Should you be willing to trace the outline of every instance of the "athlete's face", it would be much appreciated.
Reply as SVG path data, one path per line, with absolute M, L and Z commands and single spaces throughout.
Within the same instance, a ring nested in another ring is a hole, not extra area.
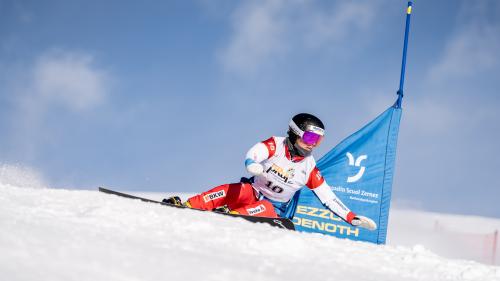
M 310 144 L 305 143 L 301 138 L 298 138 L 297 141 L 297 145 L 303 149 L 307 150 L 308 151 L 312 151 L 315 147 L 319 146 L 323 138 L 322 136 L 316 143 Z

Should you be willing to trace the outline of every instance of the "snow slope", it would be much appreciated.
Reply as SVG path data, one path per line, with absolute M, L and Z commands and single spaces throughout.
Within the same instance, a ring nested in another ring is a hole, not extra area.
M 51 189 L 29 182 L 8 183 L 0 176 L 0 280 L 65 280 L 175 280 L 179 278 L 187 280 L 399 280 L 500 280 L 500 267 L 487 266 L 476 262 L 447 259 L 436 255 L 422 247 L 383 246 L 338 239 L 327 236 L 294 232 L 214 214 L 166 207 L 118 197 L 93 191 Z
M 445 214 L 412 210 L 398 209 L 393 208 L 390 214 L 387 244 L 391 245 L 408 246 L 421 245 L 439 255 L 451 258 L 456 258 L 473 260 L 488 264 L 493 264 L 500 265 L 500 246 L 498 234 L 495 246 L 494 232 L 500 230 L 500 219 L 487 218 L 483 217 Z

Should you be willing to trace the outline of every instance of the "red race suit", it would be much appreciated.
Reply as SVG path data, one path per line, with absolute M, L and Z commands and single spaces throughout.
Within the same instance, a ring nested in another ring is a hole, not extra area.
M 340 200 L 333 192 L 322 176 L 312 155 L 304 157 L 291 157 L 285 137 L 272 137 L 264 141 L 257 143 L 247 152 L 245 164 L 260 163 L 265 170 L 262 174 L 255 176 L 252 183 L 235 183 L 221 185 L 188 199 L 188 203 L 194 208 L 205 210 L 209 210 L 226 205 L 232 210 L 245 215 L 269 217 L 276 217 L 282 213 L 277 206 L 289 202 L 295 193 L 305 185 L 314 192 L 323 204 L 327 206 L 330 210 L 350 223 L 355 215 Z

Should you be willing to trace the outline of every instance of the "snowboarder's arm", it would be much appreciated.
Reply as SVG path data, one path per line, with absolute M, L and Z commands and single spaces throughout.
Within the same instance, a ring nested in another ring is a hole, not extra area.
M 309 177 L 307 184 L 308 187 L 313 190 L 313 191 L 323 204 L 329 208 L 333 212 L 339 216 L 352 225 L 361 227 L 365 228 L 369 230 L 374 230 L 378 227 L 375 222 L 369 218 L 363 216 L 359 216 L 352 212 L 335 194 L 330 187 L 326 182 L 317 168 L 318 167 L 314 167 Z
M 335 194 L 331 189 L 319 172 L 319 170 L 315 167 L 311 173 L 307 185 L 316 195 L 322 203 L 326 206 L 333 212 L 349 223 L 352 223 L 353 218 L 356 216 Z
M 276 143 L 273 136 L 272 137 L 264 141 L 256 144 L 247 152 L 245 161 L 245 165 L 247 169 L 251 174 L 256 175 L 260 175 L 263 171 L 263 167 L 260 163 L 265 160 L 273 156 L 276 150 Z

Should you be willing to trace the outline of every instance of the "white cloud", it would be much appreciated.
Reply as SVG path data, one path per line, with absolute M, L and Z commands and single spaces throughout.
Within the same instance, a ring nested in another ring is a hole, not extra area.
M 429 81 L 436 82 L 448 82 L 447 79 L 454 79 L 467 78 L 483 72 L 492 70 L 498 66 L 500 62 L 500 58 L 498 51 L 500 48 L 500 23 L 496 15 L 500 10 L 500 5 L 495 1 L 484 2 L 480 1 L 473 2 L 465 1 L 462 8 L 462 13 L 458 16 L 464 24 L 458 24 L 456 29 L 446 45 L 442 56 L 429 71 L 428 75 Z
M 333 5 L 319 6 L 316 2 L 295 0 L 291 1 L 275 0 L 277 1 L 256 1 L 246 2 L 236 10 L 232 17 L 233 33 L 226 47 L 221 50 L 219 57 L 226 70 L 242 73 L 250 73 L 258 71 L 264 65 L 278 61 L 295 48 L 303 47 L 308 48 L 318 48 L 327 47 L 334 50 L 336 43 L 348 36 L 367 29 L 374 18 L 376 11 L 373 2 L 340 2 Z
M 52 50 L 41 54 L 31 62 L 12 67 L 13 71 L 6 73 L 4 89 L 12 105 L 8 120 L 10 128 L 9 132 L 5 137 L 9 139 L 12 146 L 23 159 L 28 160 L 36 158 L 40 146 L 49 143 L 57 143 L 57 132 L 53 130 L 53 123 L 47 123 L 49 113 L 57 114 L 58 118 L 64 118 L 62 114 L 69 113 L 86 114 L 105 102 L 110 86 L 110 79 L 108 74 L 101 68 L 97 66 L 92 56 L 86 53 L 63 50 Z
M 475 25 L 465 28 L 452 38 L 445 49 L 443 57 L 431 68 L 429 74 L 431 81 L 441 81 L 450 78 L 460 78 L 470 76 L 493 68 L 498 65 L 499 61 L 498 49 L 500 49 L 500 39 L 498 35 L 500 32 L 500 26 L 483 26 Z
M 344 2 L 330 10 L 315 9 L 311 11 L 311 14 L 305 17 L 306 21 L 307 30 L 304 34 L 304 43 L 309 46 L 314 47 L 320 47 L 329 43 L 333 43 L 345 38 L 347 36 L 352 32 L 366 30 L 374 19 L 375 14 L 373 4 L 362 2 Z
M 106 96 L 108 79 L 104 71 L 97 68 L 94 64 L 92 56 L 83 53 L 65 52 L 58 51 L 45 54 L 38 58 L 34 66 L 32 86 L 33 94 L 44 101 L 44 104 L 56 102 L 65 105 L 68 109 L 80 111 L 91 108 L 103 102 Z
M 412 128 L 412 132 L 419 134 L 424 134 L 428 136 L 434 136 L 450 132 L 454 132 L 460 126 L 462 119 L 456 105 L 446 103 L 427 98 L 423 98 L 419 100 L 415 100 L 410 104 L 406 105 L 405 121 L 408 128 Z
M 433 95 L 428 96 L 422 96 L 407 103 L 403 97 L 403 127 L 412 128 L 413 133 L 429 135 L 434 135 L 456 130 L 466 120 L 459 114 L 464 108 L 459 104 L 446 102 L 437 99 Z M 396 94 L 389 94 L 385 91 L 374 89 L 370 89 L 363 92 L 360 104 L 363 109 L 359 114 L 366 114 L 368 118 L 376 116 L 393 104 L 397 98 Z
M 231 70 L 246 72 L 255 70 L 259 64 L 272 56 L 284 51 L 286 47 L 284 44 L 286 40 L 283 37 L 286 30 L 286 15 L 283 14 L 286 7 L 284 1 L 265 1 L 261 2 L 250 2 L 236 11 L 233 16 L 234 34 L 229 43 L 220 56 L 225 67 Z

